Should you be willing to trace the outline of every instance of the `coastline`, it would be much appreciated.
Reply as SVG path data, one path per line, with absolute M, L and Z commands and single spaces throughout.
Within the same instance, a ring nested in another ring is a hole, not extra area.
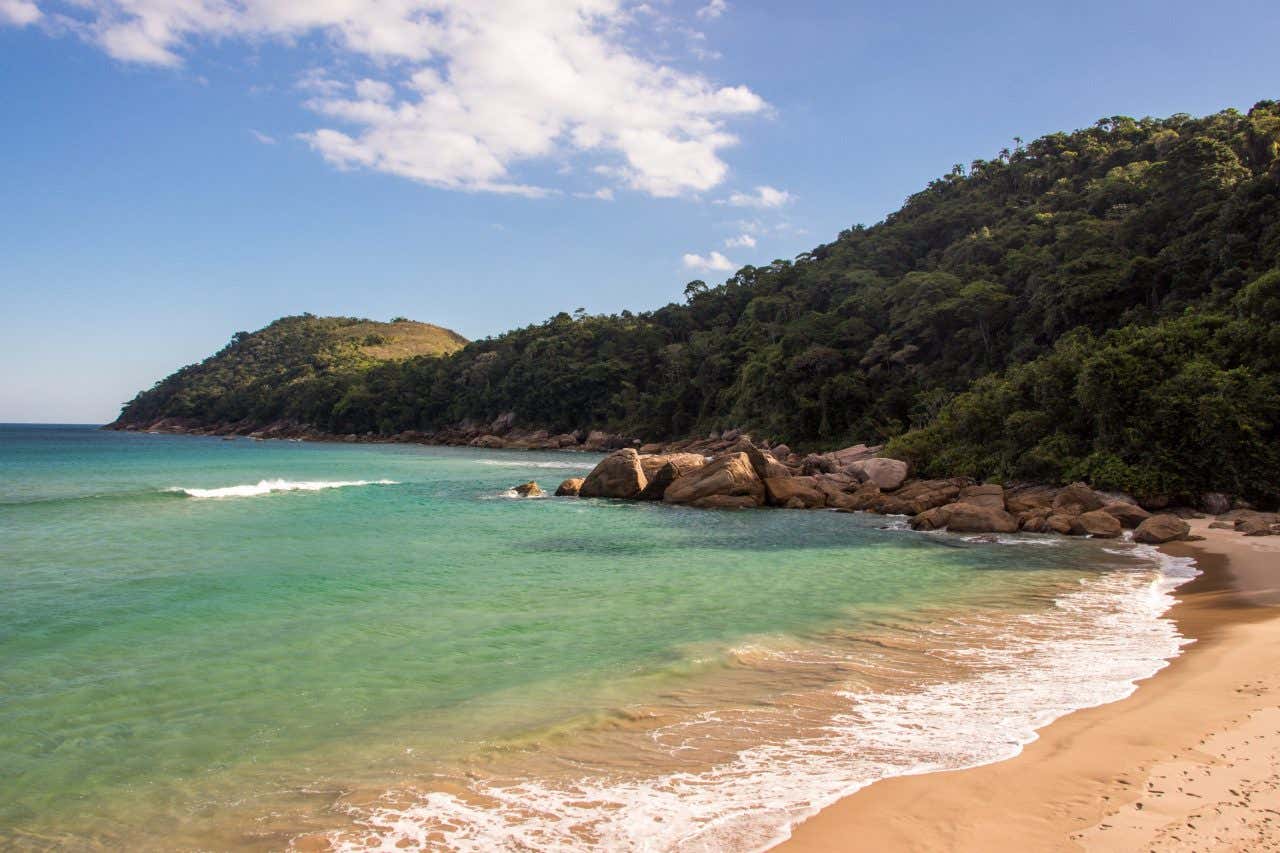
M 1197 641 L 1124 700 L 1072 713 L 1052 723 L 1015 758 L 981 767 L 882 780 L 836 803 L 795 827 L 791 837 L 773 849 L 796 853 L 847 849 L 855 837 L 860 848 L 885 850 L 1096 849 L 1272 849 L 1280 836 L 1280 815 L 1263 807 L 1280 793 L 1280 618 L 1280 542 L 1272 537 L 1249 538 L 1232 531 L 1208 529 L 1210 518 L 1192 522 L 1192 532 L 1205 537 L 1204 541 L 1167 543 L 1160 550 L 1174 556 L 1193 556 L 1203 574 L 1177 591 L 1179 602 L 1169 613 L 1183 635 Z

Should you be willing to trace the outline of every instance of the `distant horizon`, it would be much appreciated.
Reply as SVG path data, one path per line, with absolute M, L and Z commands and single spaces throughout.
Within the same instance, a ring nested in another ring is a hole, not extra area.
M 991 2 L 960 16 L 940 2 L 881 10 L 817 0 L 781 11 L 764 2 L 590 3 L 528 17 L 499 0 L 480 18 L 469 4 L 445 3 L 434 17 L 361 4 L 346 17 L 271 15 L 266 5 L 228 6 L 226 16 L 198 15 L 181 0 L 137 8 L 104 0 L 0 2 L 1 118 L 24 131 L 0 142 L 0 280 L 7 282 L 0 338 L 0 418 L 17 423 L 110 421 L 123 403 L 175 369 L 210 356 L 232 336 L 288 314 L 410 316 L 477 340 L 582 307 L 593 314 L 649 310 L 673 302 L 692 278 L 719 283 L 743 265 L 794 257 L 857 223 L 874 224 L 952 167 L 1045 134 L 1085 127 L 1106 116 L 1203 115 L 1273 97 L 1280 59 L 1269 43 L 1280 26 L 1280 7 L 1085 3 L 1017 12 Z M 510 74 L 512 49 L 537 55 Z

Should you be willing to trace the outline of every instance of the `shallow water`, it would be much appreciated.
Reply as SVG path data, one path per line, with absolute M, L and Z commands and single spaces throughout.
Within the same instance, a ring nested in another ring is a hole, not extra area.
M 0 846 L 134 849 L 433 846 L 482 849 L 756 849 L 776 842 L 796 819 L 878 777 L 991 761 L 1014 753 L 1042 724 L 1074 708 L 1122 697 L 1179 649 L 1167 590 L 1189 570 L 1132 545 L 1011 536 L 996 542 L 911 533 L 889 518 L 819 512 L 708 512 L 645 504 L 509 496 L 509 486 L 535 478 L 547 489 L 594 464 L 590 455 L 374 445 L 316 444 L 106 433 L 84 428 L 0 428 Z

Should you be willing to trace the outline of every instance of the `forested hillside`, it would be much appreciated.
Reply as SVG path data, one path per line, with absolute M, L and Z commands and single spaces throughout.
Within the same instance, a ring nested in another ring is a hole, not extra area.
M 1053 134 L 951 170 L 876 226 L 853 228 L 794 260 L 744 268 L 719 287 L 692 281 L 680 302 L 652 312 L 555 318 L 466 346 L 454 355 L 374 362 L 365 369 L 292 376 L 287 382 L 236 381 L 192 390 L 204 364 L 173 375 L 125 406 L 122 425 L 179 414 L 208 421 L 292 419 L 333 433 L 397 433 L 514 412 L 519 424 L 558 430 L 599 427 L 657 440 L 733 425 L 804 448 L 883 439 L 924 473 L 1058 481 L 1085 478 L 1098 487 L 1162 494 L 1220 490 L 1274 502 L 1280 489 L 1280 104 L 1268 100 L 1244 114 L 1231 110 L 1202 118 L 1107 119 L 1078 132 Z

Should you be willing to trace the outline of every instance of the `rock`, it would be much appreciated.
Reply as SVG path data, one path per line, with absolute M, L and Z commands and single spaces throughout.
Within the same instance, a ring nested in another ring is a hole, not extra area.
M 1019 529 L 1025 532 L 1036 533 L 1048 532 L 1047 521 L 1051 512 L 1050 508 L 1035 508 L 1018 512 L 1014 515 L 1019 524 Z
M 911 518 L 908 524 L 912 529 L 924 531 L 940 530 L 946 527 L 950 516 L 950 505 L 927 510 Z
M 1035 510 L 1047 510 L 1052 508 L 1054 500 L 1059 490 L 1053 487 L 1033 485 L 1006 489 L 1005 494 L 1005 502 L 1007 511 L 1015 514 Z
M 642 445 L 638 448 L 638 452 L 643 455 L 650 454 L 659 454 L 665 447 L 660 443 L 647 443 Z
M 775 506 L 789 506 L 794 502 L 798 502 L 801 508 L 819 508 L 826 505 L 826 495 L 812 477 L 798 477 L 787 476 L 783 477 L 771 477 L 764 480 L 768 502 Z
M 791 455 L 792 452 L 788 445 L 783 444 L 779 444 L 771 447 L 771 453 L 775 458 L 784 460 Z
M 559 497 L 568 496 L 575 497 L 579 495 L 581 487 L 585 478 L 568 478 L 562 482 L 555 492 L 555 496 Z
M 490 434 L 485 434 L 472 439 L 468 445 L 472 447 L 490 449 L 500 449 L 506 447 L 506 441 L 502 438 L 498 436 Z
M 663 497 L 664 502 L 695 504 L 710 496 L 718 496 L 750 499 L 750 505 L 759 506 L 765 501 L 765 488 L 745 452 L 720 457 L 679 478 L 668 487 Z
M 807 476 L 819 473 L 835 473 L 837 469 L 834 460 L 828 456 L 819 454 L 809 454 L 802 460 L 802 474 Z
M 1211 529 L 1216 529 L 1235 530 L 1235 523 L 1224 521 L 1214 521 L 1207 526 Z
M 1058 492 L 1053 503 L 1053 508 L 1062 514 L 1071 515 L 1078 515 L 1103 508 L 1104 503 L 1100 496 L 1084 483 L 1077 482 L 1065 487 Z
M 850 463 L 840 467 L 862 472 L 865 476 L 865 481 L 874 483 L 884 491 L 891 491 L 900 488 L 907 477 L 908 469 L 907 463 L 895 459 L 885 458 L 871 458 Z
M 870 511 L 881 496 L 879 488 L 870 482 L 859 486 L 850 491 L 837 496 L 827 492 L 827 506 L 844 512 Z
M 1079 517 L 1079 521 L 1084 531 L 1095 538 L 1114 538 L 1119 537 L 1123 529 L 1121 522 L 1102 509 L 1084 513 Z
M 1045 532 L 1051 532 L 1063 535 L 1068 535 L 1072 533 L 1074 528 L 1072 516 L 1058 514 L 1052 514 L 1044 521 Z
M 876 512 L 884 514 L 916 515 L 930 509 L 956 501 L 962 488 L 973 483 L 966 480 L 958 478 L 950 480 L 923 480 L 909 481 L 891 494 L 880 494 L 871 506 Z
M 883 449 L 883 445 L 871 446 L 859 444 L 834 451 L 825 455 L 832 459 L 837 468 L 843 468 L 858 462 L 866 461 L 872 458 Z
M 1190 533 L 1190 527 L 1186 522 L 1172 514 L 1158 514 L 1150 517 L 1139 524 L 1133 535 L 1134 541 L 1142 543 L 1157 544 L 1184 538 Z
M 534 481 L 530 481 L 514 487 L 514 491 L 522 497 L 543 497 L 547 493 Z
M 1204 514 L 1191 507 L 1183 506 L 1179 506 L 1166 509 L 1165 513 L 1175 515 L 1183 519 L 1201 519 L 1205 518 Z
M 1003 509 L 966 503 L 953 503 L 943 508 L 949 511 L 946 523 L 947 529 L 952 532 L 997 533 L 1015 533 L 1018 529 L 1017 519 Z
M 554 444 L 557 448 L 571 447 L 578 444 L 578 438 L 575 434 L 569 433 L 565 433 L 550 437 L 550 442 Z
M 646 486 L 639 496 L 641 500 L 661 500 L 669 486 L 682 476 L 705 465 L 707 459 L 700 454 L 685 453 L 666 454 L 640 457 L 641 466 L 646 476 Z
M 1102 510 L 1118 520 L 1124 528 L 1137 528 L 1145 519 L 1152 517 L 1150 513 L 1135 504 L 1120 501 L 1105 504 Z
M 600 461 L 585 479 L 578 494 L 582 497 L 599 497 L 629 499 L 638 498 L 648 484 L 637 452 L 631 447 L 614 452 Z
M 744 434 L 741 429 L 734 428 L 722 432 L 720 436 L 721 440 L 726 441 L 734 441 Z
M 703 497 L 689 503 L 693 507 L 708 509 L 747 509 L 759 506 L 755 499 L 749 496 L 734 496 L 717 494 Z
M 749 442 L 740 441 L 728 452 L 745 452 L 749 459 L 756 473 L 761 479 L 789 477 L 793 474 L 792 470 L 777 460 L 771 452 L 759 449 Z
M 1200 506 L 1208 513 L 1212 515 L 1221 515 L 1231 510 L 1232 505 L 1230 496 L 1219 492 L 1212 492 L 1201 495 L 1200 500 Z
M 806 504 L 804 500 L 799 497 L 792 497 L 783 506 L 783 508 L 790 509 L 807 509 L 811 508 Z
M 1139 499 L 1139 503 L 1142 508 L 1152 512 L 1158 511 L 1168 507 L 1171 502 L 1171 498 L 1166 495 L 1152 495 L 1150 496 L 1144 496 Z
M 958 498 L 958 502 L 966 503 L 1003 510 L 1006 508 L 1005 503 L 1004 490 L 1002 486 L 997 484 L 984 484 L 966 487 L 962 489 Z
M 1235 529 L 1246 536 L 1263 536 L 1272 535 L 1272 526 L 1274 522 L 1269 518 L 1271 514 L 1265 513 L 1253 513 L 1235 521 Z
M 498 416 L 490 425 L 488 429 L 489 433 L 497 435 L 501 435 L 509 431 L 515 423 L 515 416 L 514 412 L 508 412 Z

